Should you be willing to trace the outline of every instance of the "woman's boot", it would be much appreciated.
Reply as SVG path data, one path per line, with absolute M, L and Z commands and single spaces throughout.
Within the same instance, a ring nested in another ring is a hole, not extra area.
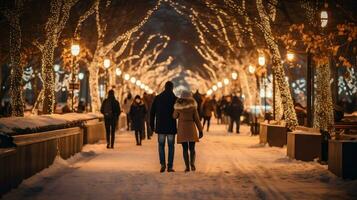
M 195 163 L 195 158 L 196 156 L 195 151 L 190 151 L 190 157 L 191 161 L 190 159 L 191 170 L 194 171 L 196 170 Z
M 190 171 L 189 162 L 189 156 L 187 151 L 185 151 L 184 153 L 183 151 L 183 155 L 185 164 L 186 167 L 185 172 L 189 172 Z

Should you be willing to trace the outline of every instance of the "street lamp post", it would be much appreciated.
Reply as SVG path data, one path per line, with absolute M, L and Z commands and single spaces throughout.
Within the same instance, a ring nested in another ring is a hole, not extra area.
M 75 60 L 76 56 L 78 56 L 80 52 L 80 46 L 77 44 L 72 44 L 71 49 L 71 53 L 73 57 L 72 56 L 72 61 L 71 76 L 72 74 L 71 81 L 71 87 L 72 93 L 71 100 L 72 104 L 71 107 L 71 111 L 74 112 L 74 98 L 75 82 L 75 68 L 76 68 L 75 64 Z
M 267 79 L 266 73 L 265 71 L 264 78 L 264 84 L 263 82 L 264 86 L 264 120 L 266 120 L 266 115 L 267 109 L 266 111 L 267 106 L 266 93 L 267 86 L 267 82 L 266 78 Z M 262 68 L 265 64 L 266 60 L 265 61 L 265 57 L 264 55 L 260 55 L 258 59 L 258 63 Z M 260 94 L 260 89 L 259 92 Z

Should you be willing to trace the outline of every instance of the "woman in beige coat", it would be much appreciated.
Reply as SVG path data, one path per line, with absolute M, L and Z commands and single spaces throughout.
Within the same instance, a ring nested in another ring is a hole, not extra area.
M 200 141 L 198 139 L 203 137 L 203 129 L 199 117 L 197 110 L 197 103 L 193 98 L 191 92 L 183 91 L 181 97 L 176 102 L 174 106 L 175 110 L 173 114 L 173 118 L 178 119 L 177 134 L 177 142 L 182 144 L 183 150 L 183 155 L 186 167 L 185 172 L 190 172 L 190 165 L 192 171 L 196 171 L 195 162 L 195 156 L 196 158 L 195 149 L 195 143 Z M 197 136 L 197 128 L 199 132 L 199 136 Z M 188 150 L 190 150 L 190 155 L 189 157 Z

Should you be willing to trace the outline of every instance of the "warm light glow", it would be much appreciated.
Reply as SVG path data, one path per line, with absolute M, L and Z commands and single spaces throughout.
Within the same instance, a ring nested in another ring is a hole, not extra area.
M 212 88 L 213 91 L 217 91 L 218 88 L 215 84 Z
M 258 59 L 258 63 L 260 66 L 264 66 L 265 64 L 265 59 L 264 55 L 260 55 Z
M 80 72 L 78 75 L 79 80 L 83 80 L 84 76 L 84 73 Z
M 292 61 L 293 61 L 295 57 L 294 53 L 290 52 L 288 52 L 287 55 L 287 60 L 291 62 Z
M 328 22 L 328 15 L 327 11 L 321 11 L 320 15 L 321 21 L 321 27 L 323 28 L 327 26 Z
M 60 65 L 59 64 L 55 64 L 54 67 L 54 71 L 57 72 L 60 70 Z
M 145 84 L 141 84 L 140 88 L 143 89 L 145 89 Z
M 256 69 L 255 66 L 251 65 L 249 65 L 248 68 L 248 72 L 252 74 L 254 74 Z
M 116 75 L 119 76 L 122 74 L 122 70 L 121 72 L 120 68 L 116 68 Z
M 130 78 L 130 75 L 129 74 L 126 74 L 125 73 L 124 78 L 127 82 Z
M 134 84 L 136 83 L 136 79 L 137 78 L 133 77 L 129 80 Z
M 146 91 L 150 89 L 148 86 L 144 86 L 146 87 L 144 88 Z
M 104 59 L 104 66 L 106 69 L 110 67 L 111 63 L 112 62 L 108 59 Z
M 222 82 L 218 82 L 217 84 L 218 88 L 222 88 L 223 87 L 223 83 Z
M 141 85 L 141 81 L 139 80 L 137 80 L 136 83 L 137 86 L 140 86 Z
M 209 96 L 212 95 L 213 92 L 210 88 L 207 92 L 208 97 Z
M 238 74 L 235 72 L 233 72 L 232 75 L 232 79 L 235 80 L 238 78 Z
M 224 84 L 227 85 L 229 84 L 229 79 L 225 78 L 224 80 Z
M 71 49 L 71 54 L 74 56 L 78 56 L 80 52 L 80 46 L 77 44 L 72 44 Z

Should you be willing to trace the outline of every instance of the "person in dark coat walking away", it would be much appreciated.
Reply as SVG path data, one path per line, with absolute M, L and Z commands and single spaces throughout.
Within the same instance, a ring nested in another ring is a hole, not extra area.
M 141 98 L 138 94 L 134 99 L 133 103 L 131 106 L 129 114 L 132 122 L 131 125 L 132 130 L 136 131 L 135 132 L 136 143 L 137 145 L 141 145 L 143 143 L 141 143 L 143 135 L 145 135 L 145 120 L 147 112 L 145 105 L 141 99 Z
M 143 96 L 143 101 L 146 107 L 148 113 L 150 113 L 153 101 L 154 96 L 152 94 L 148 94 L 145 92 Z M 150 140 L 153 134 L 153 131 L 151 130 L 150 123 L 150 114 L 147 114 L 145 120 L 146 125 L 146 129 L 147 139 L 149 139 Z M 144 136 L 145 138 L 145 135 Z
M 216 111 L 215 110 L 215 100 L 214 100 L 209 97 L 207 97 L 203 103 L 201 109 L 204 121 L 203 124 L 203 128 L 207 122 L 207 132 L 209 131 L 211 116 L 212 118 L 212 112 Z
M 166 168 L 165 148 L 165 144 L 166 138 L 168 143 L 168 155 L 167 172 L 174 172 L 173 166 L 175 142 L 175 136 L 177 132 L 176 121 L 172 116 L 174 111 L 174 105 L 177 99 L 177 98 L 173 92 L 174 84 L 170 81 L 165 84 L 165 90 L 157 96 L 155 98 L 152 105 L 150 116 L 150 125 L 153 131 L 157 133 L 158 135 L 159 151 L 159 155 L 161 167 L 160 172 L 164 172 Z
M 242 101 L 236 96 L 234 96 L 231 103 L 228 105 L 227 110 L 228 114 L 230 118 L 230 122 L 228 130 L 228 132 L 233 132 L 233 128 L 235 122 L 236 124 L 236 132 L 237 134 L 240 133 L 240 120 L 244 107 Z
M 104 116 L 106 133 L 107 147 L 108 148 L 114 148 L 115 135 L 116 127 L 119 117 L 121 111 L 119 103 L 115 98 L 113 89 L 108 92 L 108 96 L 103 102 L 100 111 Z
M 177 142 L 182 144 L 183 152 L 183 156 L 186 168 L 184 172 L 189 172 L 191 166 L 191 170 L 194 171 L 196 170 L 195 161 L 196 156 L 195 147 L 195 143 L 200 141 L 198 139 L 203 137 L 203 128 L 201 124 L 197 110 L 197 104 L 195 100 L 192 96 L 191 92 L 185 91 L 181 93 L 181 97 L 176 102 L 174 107 L 175 109 L 173 116 L 176 119 L 178 119 L 178 125 Z M 199 133 L 199 136 L 197 136 L 197 128 Z M 190 150 L 190 155 L 188 154 L 188 150 Z
M 200 119 L 201 120 L 202 120 L 202 116 L 203 118 L 200 108 L 201 110 L 202 100 L 203 102 L 202 97 L 202 96 L 197 89 L 196 92 L 193 96 L 193 97 L 195 100 L 198 106 L 197 105 L 197 109 Z

